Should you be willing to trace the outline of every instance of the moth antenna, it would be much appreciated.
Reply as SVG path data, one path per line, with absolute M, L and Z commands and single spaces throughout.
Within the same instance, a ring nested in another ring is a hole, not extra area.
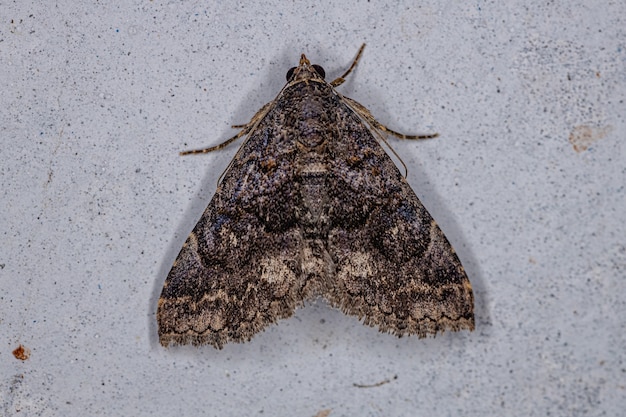
M 344 82 L 345 82 L 345 77 L 347 77 L 352 71 L 356 66 L 361 56 L 366 45 L 364 42 L 360 48 L 356 56 L 351 65 L 345 73 L 331 82 L 330 84 L 334 87 L 336 87 L 340 85 Z
M 374 130 L 379 138 L 387 147 L 399 161 L 402 165 L 404 169 L 405 173 L 404 174 L 404 178 L 407 178 L 408 174 L 408 168 L 401 157 L 389 143 L 385 137 L 380 133 L 381 131 L 377 129 L 374 129 Z

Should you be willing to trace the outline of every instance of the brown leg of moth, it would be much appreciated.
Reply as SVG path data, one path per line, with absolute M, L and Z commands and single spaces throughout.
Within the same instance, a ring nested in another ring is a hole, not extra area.
M 440 135 L 438 133 L 419 135 L 406 135 L 393 130 L 378 122 L 367 108 L 362 105 L 354 100 L 344 96 L 341 97 L 347 102 L 347 104 L 351 107 L 361 116 L 374 128 L 381 131 L 392 135 L 397 137 L 401 139 L 418 140 L 425 139 L 430 139 L 438 137 Z
M 179 155 L 200 154 L 211 152 L 221 149 L 227 146 L 231 143 L 244 136 L 248 134 L 260 120 L 264 117 L 268 110 L 271 103 L 267 103 L 255 114 L 248 124 L 242 125 L 233 125 L 232 128 L 240 128 L 242 129 L 239 133 L 223 142 L 217 145 L 208 148 L 184 151 L 180 152 Z
M 398 159 L 404 168 L 405 174 L 404 173 L 405 179 L 408 174 L 408 168 L 400 156 L 396 152 L 392 146 L 390 146 L 385 137 L 380 133 L 382 132 L 390 134 L 401 139 L 418 140 L 435 138 L 439 136 L 438 133 L 423 135 L 406 135 L 395 131 L 378 122 L 367 108 L 354 100 L 344 96 L 342 98 L 350 108 L 351 108 L 369 124 L 373 129 L 373 131 L 379 138 Z

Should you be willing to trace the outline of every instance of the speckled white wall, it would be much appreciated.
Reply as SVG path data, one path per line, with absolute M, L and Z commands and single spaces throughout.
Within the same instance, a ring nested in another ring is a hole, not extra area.
M 626 404 L 625 353 L 626 194 L 625 189 L 626 3 L 514 1 L 505 3 L 325 1 L 307 4 L 271 0 L 267 2 L 117 2 L 113 4 L 19 2 L 3 5 L 0 15 L 0 73 L 2 78 L 0 193 L 0 415 L 193 415 L 352 416 L 619 415 Z M 223 348 L 161 348 L 156 337 L 155 303 L 175 255 L 213 193 L 218 178 L 237 148 L 202 156 L 178 157 L 179 150 L 215 144 L 233 135 L 229 125 L 244 123 L 282 88 L 285 73 L 304 51 L 332 77 L 342 73 L 363 41 L 369 44 L 358 67 L 340 90 L 368 107 L 382 123 L 404 132 L 440 132 L 441 138 L 423 143 L 389 140 L 409 168 L 408 180 L 456 248 L 476 291 L 476 332 L 448 333 L 433 339 L 395 338 L 367 327 L 318 301 L 245 343 Z M 21 345 L 25 348 L 20 360 L 12 352 Z

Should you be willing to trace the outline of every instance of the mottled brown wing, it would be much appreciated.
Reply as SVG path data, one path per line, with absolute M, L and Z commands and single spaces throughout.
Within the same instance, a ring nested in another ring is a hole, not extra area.
M 398 335 L 413 334 L 423 336 L 445 330 L 474 329 L 473 298 L 470 283 L 453 249 L 391 160 L 356 113 L 373 123 L 360 105 L 342 99 L 303 56 L 290 81 L 273 103 L 260 111 L 248 127 L 252 132 L 236 156 L 212 200 L 180 252 L 165 282 L 157 312 L 161 344 L 210 344 L 219 348 L 229 341 L 242 342 L 280 318 L 288 317 L 307 298 L 321 294 L 345 312 L 365 319 L 365 323 Z
M 327 183 L 329 204 L 332 209 L 328 242 L 328 250 L 335 264 L 336 277 L 326 296 L 333 304 L 349 314 L 364 318 L 365 323 L 396 335 L 415 334 L 420 337 L 446 330 L 474 329 L 472 288 L 458 257 L 438 226 L 419 200 L 395 165 L 360 118 L 347 106 L 339 106 L 337 126 L 341 133 L 328 152 L 333 156 Z
M 279 130 L 281 113 L 275 109 L 269 112 L 242 146 L 211 201 L 181 250 L 164 284 L 157 313 L 160 344 L 210 344 L 218 348 L 230 341 L 248 341 L 252 335 L 278 319 L 290 316 L 303 297 L 303 285 L 300 270 L 302 239 L 297 226 L 295 209 L 301 200 L 296 175 L 296 145 L 287 132 Z

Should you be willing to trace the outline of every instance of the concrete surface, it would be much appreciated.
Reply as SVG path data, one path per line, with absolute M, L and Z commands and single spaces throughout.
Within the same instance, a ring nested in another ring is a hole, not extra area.
M 2 78 L 0 189 L 0 416 L 132 415 L 283 416 L 616 416 L 626 407 L 626 283 L 626 153 L 625 149 L 626 45 L 626 3 L 510 1 L 506 2 L 313 2 L 270 1 L 264 2 L 5 2 L 0 9 L 0 73 Z M 406 133 L 439 131 L 440 139 L 419 143 L 389 139 L 409 168 L 408 180 L 458 251 L 475 289 L 477 330 L 422 340 L 384 335 L 316 301 L 248 342 L 218 351 L 210 347 L 161 348 L 156 337 L 155 309 L 160 289 L 178 250 L 214 192 L 217 180 L 238 146 L 210 155 L 179 157 L 179 150 L 213 145 L 233 135 L 230 124 L 244 123 L 283 86 L 286 70 L 296 64 L 301 52 L 325 67 L 329 79 L 343 73 L 364 41 L 367 45 L 361 64 L 339 91 L 369 107 L 381 122 Z

